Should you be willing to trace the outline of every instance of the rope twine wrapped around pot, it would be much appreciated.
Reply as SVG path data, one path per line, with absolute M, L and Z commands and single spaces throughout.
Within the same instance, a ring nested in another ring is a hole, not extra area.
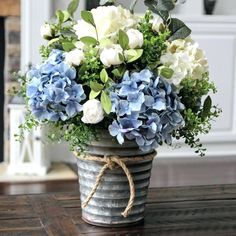
M 129 170 L 126 165 L 126 164 L 135 162 L 140 161 L 144 161 L 153 160 L 153 159 L 156 155 L 156 150 L 152 153 L 144 156 L 130 157 L 108 156 L 101 157 L 99 156 L 86 155 L 86 157 L 79 156 L 75 151 L 75 154 L 79 159 L 104 163 L 104 164 L 96 178 L 95 184 L 85 200 L 82 204 L 82 208 L 85 208 L 91 200 L 102 180 L 103 175 L 104 176 L 107 169 L 113 170 L 115 167 L 120 168 L 123 170 L 127 177 L 129 184 L 130 191 L 130 195 L 129 200 L 125 209 L 121 214 L 123 217 L 127 217 L 129 214 L 133 206 L 135 197 L 135 187 L 133 179 L 131 174 Z

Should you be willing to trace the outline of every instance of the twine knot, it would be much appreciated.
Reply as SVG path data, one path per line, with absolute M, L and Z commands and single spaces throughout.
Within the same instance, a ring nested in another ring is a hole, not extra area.
M 107 164 L 107 167 L 111 170 L 113 170 L 115 166 L 115 163 L 113 162 L 111 157 L 105 156 L 104 155 L 104 160 Z
M 126 175 L 129 183 L 130 191 L 130 196 L 129 200 L 125 209 L 121 214 L 123 217 L 127 217 L 129 214 L 133 206 L 135 197 L 135 188 L 133 179 L 131 174 L 125 163 L 126 162 L 135 162 L 145 160 L 151 160 L 155 157 L 156 153 L 157 152 L 152 152 L 154 153 L 145 156 L 135 157 L 129 157 L 109 156 L 111 157 L 106 156 L 102 157 L 94 156 L 87 155 L 85 159 L 91 161 L 103 162 L 104 164 L 99 173 L 97 177 L 94 185 L 92 189 L 85 200 L 82 204 L 82 208 L 86 207 L 97 190 L 98 187 L 101 182 L 102 178 L 104 175 L 106 170 L 108 169 L 113 170 L 115 166 L 122 168 L 122 169 Z M 80 157 L 76 152 L 75 154 L 79 159 L 83 159 L 85 158 Z

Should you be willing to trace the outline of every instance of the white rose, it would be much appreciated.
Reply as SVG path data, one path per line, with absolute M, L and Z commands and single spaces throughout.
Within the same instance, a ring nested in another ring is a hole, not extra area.
M 143 34 L 139 31 L 135 29 L 130 29 L 126 32 L 129 39 L 129 46 L 131 49 L 140 48 L 142 47 L 143 43 Z
M 100 59 L 103 64 L 108 67 L 110 67 L 112 65 L 117 65 L 122 64 L 122 61 L 120 59 L 119 54 L 122 54 L 123 52 L 123 50 L 119 44 L 113 44 L 113 45 L 106 47 L 103 49 L 100 55 Z
M 65 56 L 65 61 L 68 65 L 73 66 L 71 65 L 78 66 L 79 66 L 84 59 L 84 52 L 82 50 L 78 49 L 74 49 L 71 51 L 66 53 Z
M 98 34 L 98 39 L 100 40 L 106 38 L 112 38 L 116 36 L 120 28 L 121 29 L 133 28 L 137 26 L 137 21 L 136 17 L 127 10 L 120 6 L 116 7 L 117 6 L 101 6 L 99 7 L 91 10 L 95 23 Z M 95 38 L 97 38 L 95 28 L 91 25 L 82 20 L 79 20 L 77 24 L 74 26 L 74 30 L 75 30 L 78 37 L 80 39 L 81 37 L 88 36 Z
M 87 124 L 96 124 L 102 121 L 104 117 L 104 112 L 100 102 L 96 99 L 91 99 L 93 100 L 88 100 L 83 106 L 83 113 L 82 122 L 86 123 Z
M 152 22 L 152 30 L 157 31 L 155 32 L 159 32 L 164 26 L 163 19 L 162 18 L 157 16 L 157 17 L 154 18 Z
M 45 24 L 41 26 L 40 31 L 40 33 L 43 38 L 52 37 L 52 30 L 50 25 L 46 23 Z
M 77 24 L 75 25 L 74 25 L 73 29 L 74 29 L 76 34 L 78 38 L 79 39 L 83 37 L 90 36 L 88 37 L 92 37 L 96 39 L 97 38 L 96 35 L 96 31 L 94 27 L 90 24 L 86 22 L 83 20 L 78 20 Z

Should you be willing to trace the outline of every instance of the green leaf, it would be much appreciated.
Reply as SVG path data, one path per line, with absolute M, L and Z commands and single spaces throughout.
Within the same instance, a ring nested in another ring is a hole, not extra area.
M 113 4 L 115 3 L 115 0 L 100 0 L 99 6 L 100 4 L 101 6 L 103 5 L 110 4 L 108 3 Z
M 80 67 L 79 71 L 79 75 L 82 76 L 84 75 L 87 69 L 87 64 L 85 63 Z
M 80 41 L 84 43 L 84 44 L 91 45 L 96 45 L 98 41 L 94 38 L 92 37 L 87 36 L 80 38 Z
M 144 2 L 146 6 L 148 6 L 150 10 L 151 10 L 155 13 L 157 13 L 157 11 L 170 11 L 174 9 L 175 7 L 174 1 L 172 0 L 145 0 Z
M 169 39 L 171 41 L 178 39 L 184 39 L 190 35 L 191 34 L 191 30 L 180 20 L 176 18 L 172 18 L 171 21 L 170 25 L 169 26 L 169 30 L 171 31 L 171 35 Z
M 69 12 L 67 11 L 62 11 L 63 15 L 63 23 L 70 19 L 71 16 Z
M 90 100 L 95 98 L 102 92 L 100 91 L 96 92 L 92 90 L 91 91 L 89 95 L 89 98 Z
M 58 20 L 59 23 L 63 23 L 64 17 L 64 15 L 62 11 L 61 10 L 57 10 L 56 12 L 56 16 Z
M 169 79 L 173 76 L 174 72 L 171 68 L 166 67 L 162 67 L 161 69 L 160 67 L 160 75 L 167 79 Z
M 207 97 L 204 102 L 203 107 L 202 114 L 202 118 L 206 118 L 209 114 L 212 106 L 212 101 L 210 96 L 207 96 Z
M 69 5 L 67 9 L 67 10 L 71 16 L 73 16 L 77 9 L 79 5 L 79 2 L 81 1 L 77 0 L 72 0 Z
M 121 73 L 120 73 L 119 69 L 115 68 L 117 69 L 112 70 L 112 74 L 116 77 L 118 78 L 121 77 Z
M 111 111 L 112 105 L 109 95 L 104 91 L 102 91 L 101 98 L 101 103 L 104 110 L 108 115 Z
M 75 48 L 76 48 L 74 44 L 71 42 L 64 42 L 63 41 L 62 46 L 64 50 L 64 51 L 68 52 Z
M 108 82 L 109 78 L 109 77 L 107 73 L 106 69 L 102 69 L 101 73 L 100 71 L 100 76 L 101 80 L 104 84 Z
M 124 57 L 123 54 L 119 53 L 118 55 L 121 62 L 122 61 L 123 62 L 124 61 Z
M 129 45 L 129 40 L 128 36 L 123 30 L 119 30 L 119 42 L 120 46 L 124 49 L 127 49 Z
M 93 16 L 91 12 L 89 11 L 81 11 L 81 18 L 86 22 L 94 26 L 95 26 L 95 24 Z
M 99 92 L 105 87 L 103 85 L 98 83 L 94 81 L 91 81 L 90 84 L 91 91 L 92 90 L 95 92 Z
M 127 62 L 128 63 L 129 63 L 133 62 L 137 60 L 141 57 L 143 53 L 143 49 L 130 49 L 125 51 L 125 55 Z
M 101 48 L 104 48 L 113 44 L 112 40 L 111 40 L 107 38 L 102 38 L 104 39 L 99 40 L 99 44 Z
M 126 67 L 125 67 L 121 65 L 122 66 L 120 66 L 117 68 L 113 70 L 112 69 L 112 74 L 117 78 L 121 78 L 125 72 L 126 71 Z
M 61 24 L 67 21 L 70 17 L 70 15 L 68 11 L 64 11 L 58 10 L 57 12 L 56 10 L 56 15 L 59 22 Z
M 54 43 L 59 41 L 59 38 L 53 38 L 55 39 L 51 39 L 48 43 L 48 47 L 49 46 Z

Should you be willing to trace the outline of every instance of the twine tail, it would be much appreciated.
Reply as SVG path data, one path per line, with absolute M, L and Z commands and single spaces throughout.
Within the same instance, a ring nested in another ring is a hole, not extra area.
M 100 171 L 98 177 L 97 175 L 96 181 L 94 186 L 85 200 L 82 204 L 82 208 L 85 208 L 88 204 L 91 199 L 96 191 L 100 183 L 105 172 L 108 167 L 109 169 L 109 163 L 108 163 L 104 165 Z
M 126 218 L 129 214 L 133 206 L 135 197 L 135 188 L 132 176 L 129 170 L 125 164 L 124 162 L 119 159 L 115 157 L 111 159 L 116 163 L 122 168 L 126 175 L 129 183 L 130 191 L 130 197 L 127 205 L 125 210 L 121 213 L 122 216 Z

